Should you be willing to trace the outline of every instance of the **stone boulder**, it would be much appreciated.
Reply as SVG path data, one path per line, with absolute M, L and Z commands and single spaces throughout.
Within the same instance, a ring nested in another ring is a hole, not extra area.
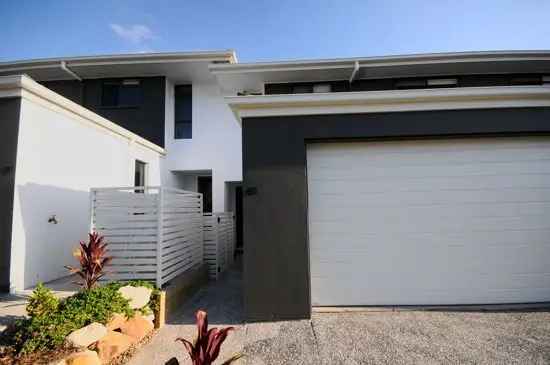
M 155 317 L 155 316 L 152 309 L 148 306 L 146 307 L 140 309 L 142 310 L 135 312 L 138 314 L 149 320 L 154 323 Z
M 98 355 L 95 351 L 85 350 L 87 351 L 77 353 L 69 356 L 65 361 L 67 365 L 102 365 Z
M 126 321 L 127 320 L 125 315 L 117 313 L 116 314 L 115 312 L 109 321 L 106 326 L 107 330 L 112 331 L 116 330 L 121 328 L 121 327 Z
M 108 363 L 110 360 L 126 351 L 132 344 L 136 342 L 134 338 L 124 334 L 117 332 L 113 331 L 109 331 L 102 339 L 98 341 L 97 346 L 97 351 L 100 359 L 102 363 Z
M 139 341 L 145 337 L 149 332 L 153 330 L 154 326 L 152 322 L 148 319 L 138 314 L 135 315 L 135 316 L 125 322 L 120 329 L 123 334 L 133 337 L 137 341 Z
M 132 309 L 137 309 L 141 308 L 145 306 L 149 303 L 152 291 L 151 289 L 144 287 L 140 287 L 124 286 L 119 289 L 119 292 L 124 298 L 129 300 L 129 304 Z
M 107 334 L 107 328 L 103 325 L 99 323 L 95 322 L 78 330 L 74 331 L 68 335 L 66 339 L 67 343 L 75 347 L 79 347 L 84 348 L 89 346 L 93 343 L 96 342 Z

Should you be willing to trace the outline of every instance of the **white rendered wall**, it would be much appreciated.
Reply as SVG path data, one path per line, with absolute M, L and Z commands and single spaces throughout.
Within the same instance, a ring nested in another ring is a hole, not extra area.
M 75 265 L 76 261 L 71 255 L 80 240 L 86 239 L 89 228 L 89 188 L 95 187 L 133 186 L 134 181 L 134 168 L 136 158 L 147 163 L 147 185 L 160 185 L 160 153 L 96 125 L 83 117 L 55 105 L 46 100 L 33 101 L 22 98 L 15 188 L 11 264 L 11 290 L 16 291 L 32 286 L 40 281 L 45 282 L 67 275 L 64 265 Z M 54 214 L 58 220 L 58 224 L 48 223 L 48 218 Z
M 212 178 L 213 210 L 219 212 L 228 210 L 225 203 L 225 181 L 242 181 L 242 147 L 241 128 L 222 96 L 216 83 L 193 83 L 192 88 L 193 99 L 192 104 L 192 124 L 193 132 L 192 139 L 174 139 L 174 85 L 168 80 L 166 98 L 166 120 L 165 149 L 167 153 L 164 176 L 167 184 L 174 182 L 173 178 L 167 176 L 172 171 L 199 171 L 212 170 Z

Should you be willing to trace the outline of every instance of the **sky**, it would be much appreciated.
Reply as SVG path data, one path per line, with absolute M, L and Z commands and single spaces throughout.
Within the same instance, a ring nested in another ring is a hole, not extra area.
M 229 1 L 213 0 L 109 0 L 0 0 L 1 27 L 0 61 L 54 57 L 149 52 L 165 52 L 234 49 L 240 62 L 268 61 L 303 59 L 375 56 L 418 53 L 492 50 L 511 50 L 550 49 L 550 0 L 454 0 L 377 0 L 315 0 L 233 0 Z

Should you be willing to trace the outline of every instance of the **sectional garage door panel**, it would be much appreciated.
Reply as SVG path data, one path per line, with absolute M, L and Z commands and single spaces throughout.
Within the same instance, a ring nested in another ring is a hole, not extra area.
M 312 305 L 404 305 L 514 303 L 550 301 L 550 138 L 520 137 L 514 138 L 497 138 L 310 144 L 307 150 L 309 242 L 310 250 Z

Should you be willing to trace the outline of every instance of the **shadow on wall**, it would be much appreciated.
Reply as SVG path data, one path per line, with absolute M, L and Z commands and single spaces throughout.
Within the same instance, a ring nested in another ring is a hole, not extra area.
M 72 253 L 79 241 L 85 239 L 89 230 L 89 192 L 73 190 L 54 186 L 34 184 L 17 185 L 18 197 L 21 209 L 22 222 L 20 226 L 24 231 L 16 236 L 18 240 L 24 239 L 24 242 L 15 242 L 15 246 L 24 244 L 24 259 L 19 258 L 12 266 L 24 262 L 24 269 L 16 267 L 19 271 L 19 275 L 23 274 L 25 289 L 35 285 L 40 281 L 45 282 L 69 275 L 63 265 L 72 265 L 76 263 Z M 47 221 L 55 215 L 57 223 Z

